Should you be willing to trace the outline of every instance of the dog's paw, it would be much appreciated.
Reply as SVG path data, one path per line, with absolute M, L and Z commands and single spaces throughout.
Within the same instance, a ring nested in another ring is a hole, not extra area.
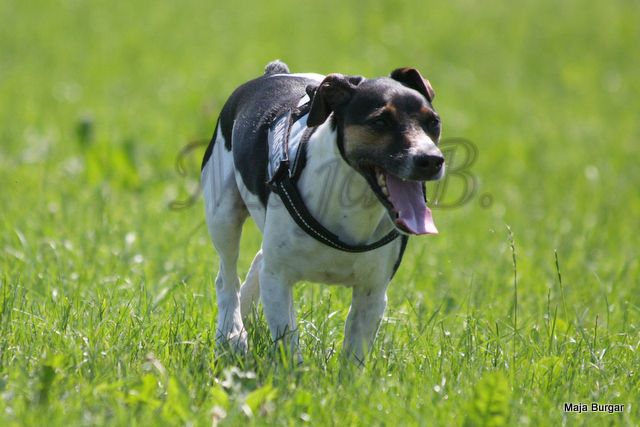
M 234 352 L 246 354 L 248 350 L 248 344 L 247 335 L 246 331 L 242 330 L 241 332 L 228 334 L 227 335 L 221 334 L 218 330 L 216 341 L 218 347 L 227 348 Z

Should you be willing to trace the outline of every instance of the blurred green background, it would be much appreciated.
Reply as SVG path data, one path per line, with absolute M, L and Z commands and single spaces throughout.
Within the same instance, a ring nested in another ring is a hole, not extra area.
M 185 177 L 174 169 L 178 153 L 189 142 L 209 138 L 225 98 L 241 83 L 262 73 L 265 63 L 279 57 L 295 72 L 341 73 L 381 76 L 400 66 L 415 66 L 430 80 L 436 91 L 435 106 L 443 118 L 443 138 L 463 137 L 477 146 L 478 159 L 471 169 L 479 184 L 476 196 L 461 208 L 433 210 L 440 236 L 412 239 L 403 267 L 390 287 L 388 319 L 380 333 L 402 324 L 396 340 L 382 341 L 373 358 L 389 362 L 365 374 L 365 378 L 392 377 L 394 394 L 374 382 L 355 384 L 389 399 L 380 414 L 376 399 L 331 401 L 332 413 L 323 413 L 319 397 L 339 393 L 335 362 L 318 369 L 322 351 L 309 347 L 307 374 L 292 383 L 312 397 L 305 410 L 317 422 L 395 421 L 401 404 L 406 423 L 461 423 L 469 403 L 502 377 L 481 380 L 484 371 L 506 371 L 509 394 L 504 422 L 540 425 L 548 421 L 637 423 L 640 286 L 638 230 L 640 225 L 638 149 L 640 2 L 524 1 L 516 3 L 457 0 L 445 3 L 421 1 L 227 2 L 185 0 L 181 2 L 27 1 L 0 2 L 0 280 L 2 284 L 0 312 L 0 420 L 20 424 L 72 420 L 72 424 L 130 423 L 151 411 L 160 423 L 209 422 L 216 381 L 229 361 L 218 364 L 211 339 L 215 313 L 212 277 L 218 264 L 205 229 L 201 200 L 188 210 L 172 211 L 167 206 L 196 192 L 203 147 L 184 155 Z M 330 300 L 339 314 L 328 325 L 325 347 L 338 346 L 350 295 L 344 290 L 305 286 L 297 292 L 304 331 L 322 323 L 326 313 L 311 303 Z M 248 418 L 239 409 L 246 393 L 273 380 L 278 408 L 299 392 L 287 389 L 287 377 L 260 376 L 263 361 L 240 367 L 258 371 L 258 378 L 235 394 L 229 388 L 228 421 L 290 423 L 301 418 L 297 407 L 266 412 L 266 419 Z M 562 414 L 561 403 L 569 399 L 628 403 L 626 414 L 589 418 Z M 243 275 L 261 240 L 255 228 L 248 225 L 240 261 Z M 174 383 L 147 381 L 152 352 L 170 370 Z M 518 321 L 514 323 L 513 267 L 507 225 L 512 228 L 517 253 Z M 130 400 L 132 391 L 154 395 L 148 407 Z M 434 333 L 415 338 L 424 323 L 438 326 Z M 460 349 L 466 339 L 477 343 L 476 353 Z M 552 321 L 558 328 L 550 333 L 548 346 L 541 337 Z M 317 384 L 320 369 L 328 369 L 327 383 Z M 564 285 L 560 287 L 554 252 L 558 255 Z M 179 338 L 199 346 L 169 346 Z M 187 405 L 171 401 L 183 389 Z M 178 417 L 159 410 L 176 406 Z M 542 368 L 546 383 L 533 380 Z M 493 203 L 483 208 L 481 196 Z

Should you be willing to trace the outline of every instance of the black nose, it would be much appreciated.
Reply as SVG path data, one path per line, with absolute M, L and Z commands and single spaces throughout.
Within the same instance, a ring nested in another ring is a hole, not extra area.
M 444 160 L 443 156 L 433 155 L 427 155 L 425 154 L 414 157 L 414 161 L 415 167 L 423 173 L 427 175 L 433 175 L 438 173 L 442 167 Z

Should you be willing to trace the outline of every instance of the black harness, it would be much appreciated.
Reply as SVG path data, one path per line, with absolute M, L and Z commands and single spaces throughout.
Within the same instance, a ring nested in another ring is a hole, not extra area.
M 290 215 L 299 227 L 316 240 L 335 249 L 347 252 L 356 253 L 370 251 L 381 247 L 396 239 L 400 234 L 395 228 L 379 240 L 370 244 L 360 245 L 352 245 L 344 242 L 335 234 L 330 231 L 317 221 L 309 211 L 301 197 L 296 184 L 300 174 L 306 163 L 306 154 L 307 144 L 316 128 L 310 128 L 306 126 L 306 115 L 309 110 L 309 102 L 294 110 L 287 110 L 278 116 L 273 123 L 268 134 L 269 155 L 268 174 L 268 183 L 272 191 L 278 194 Z M 301 137 L 290 138 L 292 127 L 295 123 L 299 131 L 304 127 Z M 403 239 L 403 247 L 407 240 Z

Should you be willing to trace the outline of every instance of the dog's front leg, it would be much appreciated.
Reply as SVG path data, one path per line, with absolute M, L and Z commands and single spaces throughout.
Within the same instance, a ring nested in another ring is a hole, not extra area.
M 386 290 L 386 284 L 377 288 L 366 288 L 354 287 L 352 293 L 352 302 L 347 319 L 345 327 L 345 338 L 343 346 L 343 351 L 347 357 L 351 357 L 360 365 L 364 364 L 365 357 L 371 349 L 381 320 L 387 303 Z
M 298 340 L 298 331 L 296 326 L 295 313 L 293 306 L 292 285 L 291 280 L 272 270 L 264 264 L 260 272 L 260 293 L 265 315 L 275 344 L 278 345 L 282 342 L 287 350 L 297 357 L 297 361 L 301 362 L 301 355 L 299 351 Z
M 239 280 L 236 276 L 235 279 L 224 279 L 224 273 L 220 272 L 216 279 L 216 294 L 218 302 L 218 311 L 216 340 L 219 345 L 229 345 L 232 350 L 236 350 L 244 353 L 247 351 L 247 334 L 244 328 L 240 313 L 239 288 Z

